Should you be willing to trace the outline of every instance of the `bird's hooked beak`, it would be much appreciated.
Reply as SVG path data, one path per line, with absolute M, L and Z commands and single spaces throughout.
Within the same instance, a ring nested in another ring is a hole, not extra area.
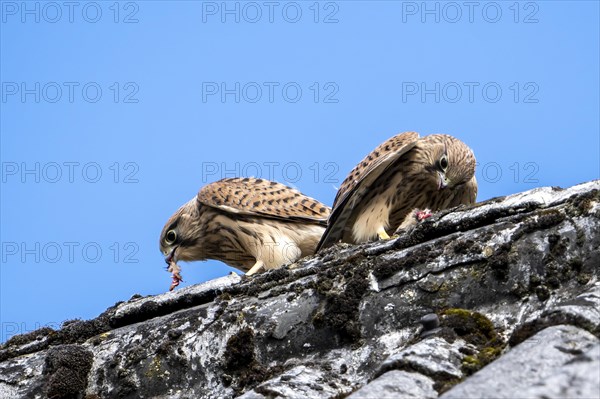
M 165 252 L 165 262 L 169 265 L 170 265 L 174 258 L 175 252 L 177 248 L 177 246 L 175 246 L 170 252 L 166 251 Z
M 445 188 L 450 184 L 450 180 L 446 177 L 446 174 L 442 172 L 438 172 L 439 177 L 438 186 L 438 190 L 444 189 Z

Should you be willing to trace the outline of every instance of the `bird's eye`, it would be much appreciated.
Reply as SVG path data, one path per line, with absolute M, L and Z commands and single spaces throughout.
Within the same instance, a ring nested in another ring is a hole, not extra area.
M 165 242 L 170 245 L 172 244 L 176 241 L 177 235 L 175 231 L 176 230 L 169 230 L 166 234 L 165 238 Z
M 443 155 L 440 160 L 439 163 L 439 165 L 442 170 L 446 170 L 448 166 L 448 160 L 446 155 Z

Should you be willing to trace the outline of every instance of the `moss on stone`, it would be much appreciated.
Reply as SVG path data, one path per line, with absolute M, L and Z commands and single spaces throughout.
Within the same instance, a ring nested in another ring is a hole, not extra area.
M 159 357 L 155 356 L 156 357 L 153 357 L 151 362 L 147 368 L 144 374 L 148 379 L 156 378 L 160 377 L 163 373 L 161 365 L 161 361 Z
M 504 244 L 497 249 L 488 259 L 488 264 L 492 271 L 495 277 L 502 281 L 506 281 L 508 278 L 510 268 L 510 264 L 509 253 L 511 249 L 511 244 Z
M 328 327 L 339 333 L 340 337 L 344 342 L 357 343 L 361 337 L 361 328 L 359 318 L 359 306 L 363 298 L 368 291 L 369 284 L 367 276 L 369 271 L 368 263 L 359 261 L 362 257 L 354 259 L 360 263 L 355 264 L 351 267 L 346 267 L 344 271 L 340 269 L 336 270 L 344 274 L 325 272 L 319 273 L 319 277 L 316 285 L 318 293 L 325 297 L 325 303 L 322 309 L 314 315 L 312 320 L 315 327 L 320 328 Z M 343 291 L 339 292 L 334 288 L 338 279 L 344 279 L 344 287 Z
M 520 227 L 513 233 L 512 242 L 516 241 L 523 236 L 532 232 L 547 229 L 557 225 L 566 219 L 566 214 L 558 209 L 546 209 L 538 211 L 533 215 L 523 220 Z
M 473 240 L 468 239 L 466 240 L 458 240 L 453 247 L 454 253 L 461 255 L 473 254 L 481 252 L 481 246 Z
M 41 339 L 52 334 L 56 332 L 55 330 L 49 327 L 42 327 L 42 328 L 23 334 L 16 335 L 7 340 L 4 344 L 0 345 L 0 349 L 5 349 L 10 347 L 19 346 L 29 343 L 36 340 Z
M 592 208 L 594 202 L 600 202 L 600 193 L 598 189 L 594 189 L 588 192 L 574 195 L 570 199 L 572 206 L 569 210 L 571 216 L 578 217 L 576 216 L 581 216 L 589 212 Z
M 249 327 L 245 327 L 229 338 L 227 342 L 223 358 L 223 369 L 225 372 L 222 377 L 222 381 L 226 386 L 231 386 L 237 395 L 248 389 L 252 388 L 269 378 L 275 373 L 280 371 L 280 367 L 268 368 L 262 365 L 258 360 L 255 351 L 255 332 Z
M 455 308 L 450 308 L 441 313 L 442 317 L 441 322 L 443 327 L 452 329 L 457 336 L 476 347 L 477 351 L 464 357 L 462 365 L 462 370 L 465 375 L 470 375 L 489 363 L 499 356 L 506 344 L 496 330 L 492 322 L 483 314 L 465 309 Z
M 46 377 L 46 393 L 48 397 L 53 399 L 74 398 L 83 394 L 87 385 L 88 375 L 91 369 L 93 361 L 93 353 L 78 345 L 63 345 L 51 349 L 46 357 L 44 373 Z

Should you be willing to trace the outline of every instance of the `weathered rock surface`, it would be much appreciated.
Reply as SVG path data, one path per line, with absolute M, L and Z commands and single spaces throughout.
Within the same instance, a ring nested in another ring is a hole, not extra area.
M 437 398 L 438 394 L 433 387 L 435 381 L 418 373 L 395 370 L 391 370 L 371 382 L 348 397 L 348 399 L 362 399 L 385 398 L 411 398 L 420 399 Z
M 60 330 L 43 329 L 13 338 L 0 347 L 0 398 L 234 398 L 362 398 L 565 397 L 588 398 L 600 397 L 600 180 L 564 189 L 544 188 L 439 213 L 393 240 L 356 246 L 338 245 L 288 267 L 246 279 L 232 275 L 162 295 L 132 299 L 108 309 L 95 320 L 70 322 Z
M 592 397 L 599 395 L 600 381 L 600 368 L 594 372 L 592 367 L 585 368 L 573 367 L 575 363 L 582 363 L 598 361 L 598 338 L 586 331 L 570 325 L 560 325 L 546 328 L 514 348 L 497 360 L 443 395 L 443 399 L 457 399 L 486 397 L 503 398 L 525 397 L 530 398 L 554 396 L 571 397 Z M 571 379 L 572 383 L 565 384 L 554 376 L 562 376 Z M 566 395 L 567 390 L 573 390 L 570 394 Z

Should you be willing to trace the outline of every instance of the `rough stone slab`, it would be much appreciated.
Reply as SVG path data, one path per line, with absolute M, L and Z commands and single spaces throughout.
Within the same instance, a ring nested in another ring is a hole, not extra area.
M 410 268 L 406 268 L 396 273 L 392 276 L 378 282 L 378 289 L 382 290 L 397 285 L 417 281 L 421 281 L 431 275 L 435 278 L 435 275 L 443 271 L 460 265 L 484 260 L 490 257 L 485 251 L 492 251 L 510 241 L 511 234 L 517 228 L 511 225 L 502 225 L 495 230 L 493 236 L 487 239 L 489 244 L 486 247 L 467 255 L 439 256 L 435 260 L 424 263 L 413 263 Z M 486 242 L 484 236 L 489 235 L 490 229 L 477 229 L 471 231 L 455 233 L 451 234 L 439 240 L 445 243 L 439 246 L 443 247 L 459 240 L 469 240 L 473 242 Z M 387 253 L 379 256 L 382 262 L 397 262 L 409 259 L 412 254 L 416 251 L 428 251 L 431 247 L 431 242 L 425 242 L 405 249 Z
M 588 291 L 578 296 L 572 300 L 567 300 L 557 303 L 555 307 L 544 312 L 542 316 L 550 315 L 554 313 L 563 313 L 578 317 L 588 322 L 591 328 L 596 331 L 600 331 L 600 282 L 596 282 Z
M 539 399 L 552 398 L 600 398 L 600 344 L 597 344 L 588 351 L 574 358 L 557 372 L 544 380 L 540 381 L 530 388 L 523 391 L 523 397 Z
M 485 398 L 489 397 L 502 398 L 530 397 L 524 394 L 531 387 L 543 384 L 553 376 L 558 375 L 566 376 L 567 372 L 562 369 L 583 353 L 589 352 L 596 348 L 599 342 L 597 338 L 588 332 L 574 326 L 562 325 L 547 328 L 513 348 L 501 357 L 473 375 L 464 382 L 452 388 L 439 398 L 446 399 Z M 585 368 L 590 374 L 599 372 L 594 368 L 594 363 L 590 362 Z M 558 389 L 553 383 L 549 383 L 548 390 Z M 592 386 L 594 377 L 585 380 Z M 577 373 L 582 370 L 578 369 L 572 371 Z
M 549 326 L 553 325 L 566 324 L 575 325 L 588 331 L 600 338 L 600 282 L 595 282 L 587 291 L 573 298 L 555 298 L 549 301 L 546 309 L 534 313 L 528 317 L 526 321 L 519 326 L 513 334 L 510 342 L 513 346 Z
M 329 381 L 321 371 L 303 366 L 298 366 L 284 373 L 278 377 L 260 385 L 253 390 L 239 397 L 241 399 L 258 399 L 279 397 L 293 399 L 322 398 L 329 398 L 344 393 L 328 383 Z
M 262 330 L 271 335 L 272 337 L 280 340 L 285 338 L 290 331 L 297 325 L 307 322 L 318 306 L 319 302 L 315 296 L 311 295 L 307 295 L 301 300 L 281 300 L 275 301 L 267 299 L 260 310 L 256 312 L 256 317 L 262 321 L 263 326 Z
M 109 308 L 95 319 L 68 323 L 59 330 L 45 329 L 12 338 L 0 348 L 0 397 L 42 398 L 54 373 L 42 371 L 50 351 L 60 345 L 77 344 L 94 354 L 85 395 L 93 397 L 150 398 L 258 398 L 291 397 L 335 399 L 349 395 L 368 384 L 395 380 L 398 375 L 432 382 L 440 392 L 464 379 L 463 386 L 490 367 L 504 364 L 503 383 L 495 374 L 483 379 L 487 390 L 492 382 L 498 386 L 492 393 L 475 392 L 476 397 L 495 397 L 503 388 L 511 396 L 522 394 L 560 396 L 559 391 L 581 398 L 594 390 L 598 382 L 585 378 L 597 365 L 591 344 L 597 345 L 600 271 L 600 180 L 565 189 L 544 188 L 438 213 L 392 240 L 358 245 L 336 245 L 312 257 L 298 260 L 294 265 L 240 280 L 236 275 L 148 298 L 137 297 Z M 442 326 L 435 336 L 421 337 L 420 319 L 431 312 L 439 315 Z M 509 338 L 512 349 L 502 352 Z M 560 349 L 547 344 L 554 339 Z M 521 387 L 513 381 L 526 381 Z
M 166 292 L 162 294 L 134 299 L 118 305 L 115 311 L 114 318 L 119 319 L 124 318 L 134 313 L 138 313 L 146 306 L 150 304 L 154 307 L 165 307 L 184 299 L 194 296 L 199 297 L 207 293 L 219 290 L 240 282 L 242 278 L 237 274 L 232 272 L 226 276 L 207 281 L 203 283 L 182 288 Z
M 542 317 L 551 317 L 555 314 L 562 314 L 569 317 L 573 320 L 577 320 L 588 329 L 596 335 L 600 334 L 600 282 L 596 282 L 592 288 L 586 292 L 578 296 L 573 300 L 568 300 L 557 303 L 556 307 L 548 310 L 542 313 Z
M 467 344 L 458 338 L 452 345 L 442 338 L 436 337 L 430 337 L 410 346 L 396 354 L 390 355 L 381 365 L 376 375 L 381 375 L 388 370 L 397 369 L 405 369 L 416 370 L 425 375 L 435 378 L 462 378 L 461 364 L 464 356 L 459 350 Z
M 409 372 L 398 370 L 392 370 L 385 373 L 362 388 L 350 395 L 347 399 L 367 399 L 380 398 L 378 399 L 405 398 L 431 399 L 439 397 L 433 386 L 434 382 L 433 380 L 418 373 Z
M 543 187 L 537 188 L 520 193 L 513 194 L 485 204 L 481 206 L 477 206 L 465 212 L 464 216 L 457 213 L 450 213 L 439 219 L 446 221 L 466 216 L 470 218 L 476 218 L 488 213 L 492 210 L 507 210 L 512 208 L 516 210 L 520 208 L 539 207 L 546 207 L 555 206 L 563 203 L 572 196 L 584 194 L 593 190 L 600 190 L 600 180 L 596 180 L 572 186 L 566 189 L 551 187 Z
M 1 381 L 0 382 L 0 397 L 3 398 L 15 398 L 19 396 L 18 394 L 18 390 L 15 386 L 11 386 Z
M 552 199 L 548 205 L 554 205 L 558 203 L 562 203 L 574 195 L 579 195 L 584 194 L 593 190 L 600 190 L 600 180 L 595 180 L 586 182 L 575 185 L 565 189 L 561 189 L 554 193 L 554 195 Z
M 42 398 L 42 390 L 43 386 L 42 377 L 42 373 L 44 368 L 45 358 L 41 356 L 22 356 L 16 358 L 10 359 L 4 362 L 0 362 L 0 398 L 4 399 L 21 398 Z
M 177 290 L 166 292 L 162 294 L 140 298 L 134 298 L 117 306 L 111 320 L 111 326 L 118 327 L 136 322 L 141 322 L 157 316 L 161 316 L 173 312 L 173 310 L 200 305 L 211 301 L 215 298 L 216 293 L 241 281 L 241 277 L 236 273 L 231 272 L 226 276 L 207 281 L 203 283 L 190 286 Z

